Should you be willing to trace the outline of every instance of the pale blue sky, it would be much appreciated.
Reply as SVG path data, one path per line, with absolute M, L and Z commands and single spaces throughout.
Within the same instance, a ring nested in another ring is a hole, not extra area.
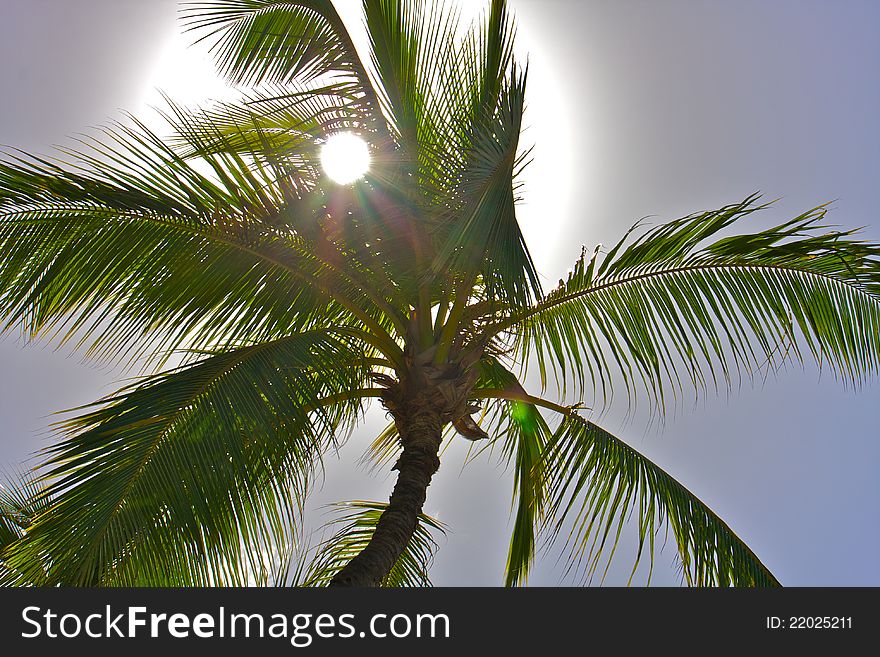
M 880 4 L 869 0 L 677 1 L 512 0 L 531 62 L 532 97 L 526 139 L 537 142 L 521 217 L 547 281 L 555 281 L 575 260 L 582 244 L 609 243 L 639 217 L 669 218 L 738 201 L 755 190 L 782 201 L 760 221 L 768 223 L 835 199 L 830 221 L 846 226 L 867 226 L 866 235 L 880 240 L 878 177 L 880 170 Z M 661 429 L 647 429 L 643 413 L 623 424 L 624 409 L 614 406 L 603 423 L 682 480 L 738 532 L 785 585 L 879 585 L 878 542 L 880 388 L 874 383 L 855 393 L 809 366 L 771 376 L 764 385 L 684 408 Z M 43 152 L 66 136 L 138 107 L 146 99 L 145 84 L 165 57 L 176 26 L 173 0 L 0 0 L 0 143 Z M 66 350 L 21 345 L 11 335 L 0 339 L 0 464 L 14 467 L 45 442 L 50 413 L 107 394 L 124 373 L 82 364 Z M 501 581 L 508 532 L 510 477 L 484 464 L 461 470 L 462 449 L 451 449 L 430 490 L 426 508 L 453 528 L 436 559 L 434 583 L 495 585 Z M 372 480 L 353 464 L 382 420 L 374 414 L 364 431 L 356 433 L 337 462 L 331 458 L 325 485 L 315 505 L 342 499 L 386 499 L 393 479 Z M 669 545 L 655 568 L 656 584 L 677 583 Z M 550 585 L 560 582 L 551 557 L 537 567 L 531 583 Z M 625 544 L 607 583 L 624 584 L 630 566 Z

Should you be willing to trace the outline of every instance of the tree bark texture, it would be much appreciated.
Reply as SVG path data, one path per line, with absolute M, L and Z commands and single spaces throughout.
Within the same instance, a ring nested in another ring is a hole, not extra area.
M 330 582 L 330 586 L 348 586 L 371 587 L 380 586 L 406 547 L 417 526 L 431 479 L 439 467 L 438 453 L 442 437 L 443 411 L 428 394 L 418 393 L 395 403 L 386 405 L 392 413 L 400 436 L 403 449 L 396 466 L 399 473 L 388 505 L 379 520 L 374 534 L 364 550 L 350 561 Z

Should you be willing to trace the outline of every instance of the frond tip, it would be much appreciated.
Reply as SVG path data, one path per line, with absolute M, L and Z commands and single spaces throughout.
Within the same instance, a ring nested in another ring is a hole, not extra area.
M 792 358 L 802 361 L 805 353 L 853 384 L 880 371 L 880 244 L 853 239 L 854 231 L 832 231 L 822 223 L 827 207 L 820 206 L 767 230 L 722 237 L 718 234 L 763 208 L 753 196 L 740 203 L 671 221 L 639 234 L 638 225 L 605 254 L 583 254 L 565 281 L 535 306 L 489 328 L 489 335 L 507 330 L 516 337 L 518 352 L 536 354 L 544 381 L 547 363 L 562 381 L 573 382 L 579 392 L 590 386 L 607 402 L 618 373 L 633 403 L 639 386 L 643 387 L 661 413 L 671 395 L 678 399 L 687 384 L 696 391 L 730 386 L 737 377 L 750 378 L 766 364 L 777 366 Z
M 548 445 L 544 467 L 550 478 L 549 489 L 551 513 L 556 521 L 550 532 L 555 540 L 570 526 L 565 544 L 569 551 L 569 568 L 578 570 L 587 578 L 597 572 L 603 552 L 610 563 L 626 520 L 633 514 L 638 520 L 639 547 L 632 573 L 634 574 L 646 547 L 653 567 L 655 538 L 664 527 L 670 529 L 676 541 L 684 579 L 691 586 L 773 587 L 781 585 L 768 569 L 737 535 L 716 514 L 679 482 L 641 454 L 602 428 L 574 414 L 562 422 Z

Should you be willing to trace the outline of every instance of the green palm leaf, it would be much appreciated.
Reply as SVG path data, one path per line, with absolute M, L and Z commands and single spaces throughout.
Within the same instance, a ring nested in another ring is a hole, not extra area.
M 291 203 L 276 173 L 253 165 L 234 153 L 201 154 L 215 177 L 200 173 L 143 125 L 106 130 L 105 142 L 93 141 L 90 150 L 69 152 L 69 168 L 37 158 L 11 158 L 0 165 L 0 246 L 7 255 L 0 264 L 0 310 L 6 319 L 5 328 L 21 323 L 31 335 L 54 329 L 67 337 L 79 332 L 81 342 L 93 337 L 92 349 L 109 355 L 121 353 L 140 340 L 140 353 L 170 351 L 179 346 L 212 348 L 220 338 L 227 341 L 270 339 L 309 328 L 318 318 L 350 323 L 351 311 L 367 324 L 389 352 L 397 351 L 380 324 L 394 320 L 375 311 L 375 283 L 355 261 L 342 268 L 317 256 L 313 241 L 295 229 L 318 211 L 305 212 L 306 203 Z M 191 144 L 198 144 L 197 135 L 189 134 Z
M 388 143 L 387 128 L 380 113 L 378 98 L 348 33 L 331 0 L 211 0 L 188 3 L 183 12 L 183 27 L 201 35 L 199 41 L 208 39 L 218 68 L 231 82 L 254 87 L 267 84 L 300 87 L 313 83 L 321 84 L 330 78 L 356 85 L 356 103 L 370 116 L 370 130 L 384 143 Z
M 501 90 L 498 109 L 493 108 L 493 118 L 480 124 L 465 151 L 466 159 L 456 188 L 450 192 L 451 206 L 443 219 L 445 230 L 438 231 L 442 237 L 434 263 L 434 270 L 438 272 L 451 268 L 472 280 L 479 274 L 487 297 L 517 305 L 527 305 L 532 298 L 540 296 L 540 282 L 515 216 L 514 176 L 517 170 L 523 165 L 524 155 L 518 151 L 525 90 L 525 73 L 515 74 Z
M 320 177 L 318 147 L 328 134 L 362 130 L 366 117 L 352 102 L 356 87 L 351 83 L 332 83 L 321 87 L 293 93 L 283 88 L 244 92 L 240 101 L 218 103 L 196 111 L 184 109 L 169 102 L 174 114 L 169 120 L 180 137 L 179 143 L 171 142 L 185 158 L 208 157 L 221 153 L 235 153 L 248 158 L 254 158 L 283 170 L 282 179 L 295 175 L 296 190 L 313 188 Z
M 353 70 L 355 55 L 330 0 L 302 0 L 293 2 L 278 0 L 216 0 L 205 2 L 189 2 L 183 10 L 184 29 L 201 32 L 200 40 L 211 39 L 214 57 L 221 71 L 237 84 L 255 85 L 265 81 L 280 84 L 313 79 L 334 71 Z
M 718 233 L 765 206 L 756 205 L 756 196 L 743 202 L 663 224 L 633 239 L 629 235 L 603 256 L 597 251 L 589 258 L 584 253 L 564 282 L 534 307 L 491 326 L 486 333 L 514 330 L 519 353 L 535 353 L 545 381 L 547 360 L 562 376 L 569 374 L 580 391 L 588 383 L 609 398 L 614 369 L 621 373 L 633 402 L 634 385 L 639 379 L 661 409 L 669 386 L 677 396 L 683 389 L 683 379 L 699 388 L 731 381 L 731 376 L 752 374 L 765 363 L 778 364 L 789 354 L 802 359 L 805 348 L 816 360 L 853 382 L 877 371 L 880 357 L 880 246 L 852 239 L 853 232 L 828 231 L 821 223 L 826 208 L 813 209 L 783 224 L 757 233 L 718 237 Z
M 26 586 L 42 581 L 44 577 L 43 570 L 36 581 L 28 578 L 6 562 L 3 555 L 5 550 L 22 538 L 40 514 L 46 511 L 51 503 L 51 499 L 44 494 L 43 486 L 33 472 L 26 472 L 13 477 L 7 477 L 6 483 L 0 483 L 0 582 L 13 583 L 17 586 Z
M 360 388 L 366 376 L 357 351 L 330 333 L 312 332 L 220 353 L 191 365 L 146 379 L 125 389 L 95 409 L 62 424 L 69 437 L 49 449 L 46 476 L 52 481 L 44 493 L 54 499 L 49 510 L 37 518 L 22 540 L 7 549 L 7 562 L 32 578 L 38 578 L 36 555 L 51 555 L 46 584 L 131 585 L 144 581 L 166 584 L 246 583 L 266 569 L 265 561 L 286 553 L 291 523 L 307 491 L 309 479 L 337 429 L 348 428 L 362 409 L 358 396 L 350 394 Z
M 32 523 L 34 518 L 47 507 L 47 501 L 41 494 L 42 488 L 33 473 L 27 473 L 16 477 L 14 481 L 10 479 L 0 485 L 0 551 L 16 540 L 20 538 Z
M 474 393 L 479 398 L 486 398 L 504 405 L 488 423 L 499 437 L 504 437 L 503 457 L 514 466 L 514 498 L 517 508 L 506 573 L 506 585 L 523 584 L 536 554 L 537 536 L 543 534 L 549 539 L 547 548 L 564 536 L 563 542 L 568 555 L 568 571 L 591 580 L 606 556 L 606 574 L 627 520 L 635 516 L 638 526 L 638 551 L 632 571 L 634 575 L 644 553 L 648 553 L 653 568 L 656 536 L 667 527 L 676 539 L 683 577 L 690 586 L 776 586 L 780 583 L 733 531 L 711 510 L 679 482 L 621 440 L 576 414 L 577 407 L 565 407 L 527 394 L 514 375 L 494 359 L 481 362 L 483 374 Z M 563 420 L 553 432 L 537 410 L 539 406 L 557 412 Z
M 512 398 L 494 400 L 484 425 L 493 437 L 492 443 L 501 441 L 501 459 L 513 467 L 513 489 L 514 521 L 505 572 L 505 586 L 514 586 L 526 583 L 536 552 L 536 538 L 544 521 L 548 474 L 544 472 L 544 451 L 552 433 L 535 404 L 529 402 L 524 389 L 514 374 L 494 358 L 485 358 L 480 362 L 481 374 L 474 393 L 491 395 L 503 391 Z
M 294 584 L 300 586 L 326 586 L 337 572 L 353 557 L 362 551 L 372 536 L 379 519 L 388 504 L 360 501 L 354 501 L 334 505 L 341 515 L 329 524 L 340 526 L 336 533 L 317 547 L 310 563 L 301 566 Z M 445 525 L 422 513 L 417 527 L 406 548 L 382 583 L 383 587 L 418 587 L 431 585 L 428 572 L 438 546 L 431 532 L 447 533 Z
M 562 422 L 547 446 L 543 467 L 548 476 L 549 506 L 556 523 L 551 528 L 551 536 L 558 537 L 571 527 L 565 543 L 569 551 L 569 567 L 590 578 L 599 568 L 601 556 L 605 553 L 609 564 L 617 545 L 625 522 L 632 514 L 638 522 L 639 549 L 633 569 L 634 574 L 646 547 L 653 565 L 656 536 L 667 526 L 676 540 L 684 578 L 691 586 L 778 586 L 779 582 L 733 531 L 713 512 L 687 489 L 655 464 L 608 432 L 576 415 L 568 415 Z

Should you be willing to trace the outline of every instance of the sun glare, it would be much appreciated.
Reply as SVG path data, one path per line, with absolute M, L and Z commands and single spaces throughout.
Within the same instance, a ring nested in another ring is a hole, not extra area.
M 348 133 L 339 133 L 330 137 L 321 149 L 321 164 L 327 175 L 334 181 L 340 184 L 349 184 L 359 179 L 367 172 L 370 162 L 370 157 L 368 147 L 365 141 L 355 135 Z

